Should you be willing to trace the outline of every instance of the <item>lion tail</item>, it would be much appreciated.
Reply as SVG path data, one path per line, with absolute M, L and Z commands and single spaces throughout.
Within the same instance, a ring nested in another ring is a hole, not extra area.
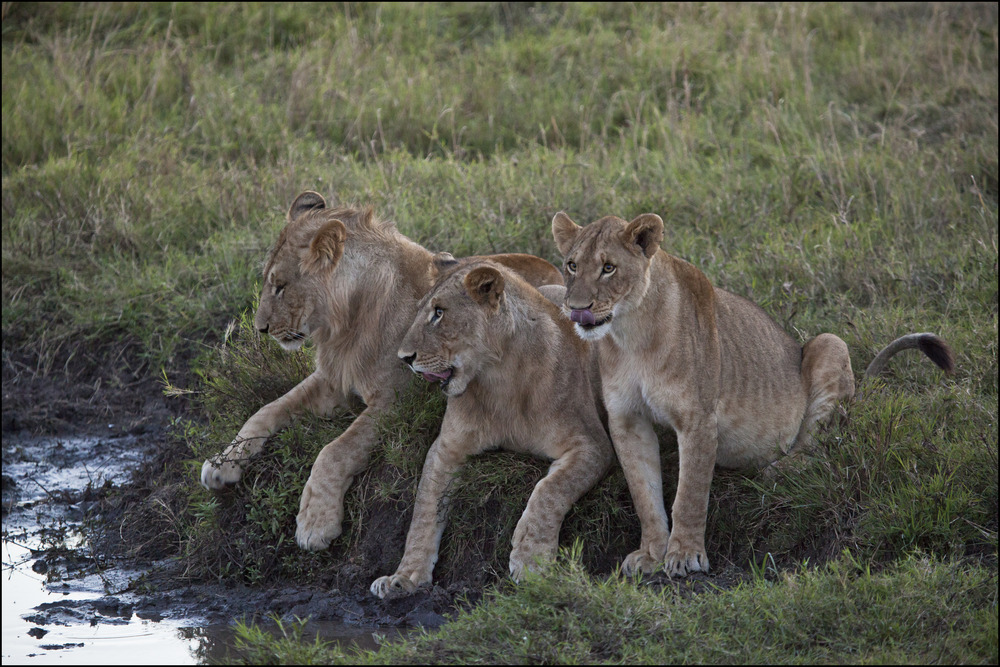
M 933 333 L 912 333 L 900 337 L 893 341 L 878 353 L 865 371 L 864 377 L 869 378 L 879 375 L 894 355 L 904 350 L 917 348 L 926 355 L 939 367 L 947 373 L 952 373 L 954 369 L 954 359 L 952 351 L 945 341 Z

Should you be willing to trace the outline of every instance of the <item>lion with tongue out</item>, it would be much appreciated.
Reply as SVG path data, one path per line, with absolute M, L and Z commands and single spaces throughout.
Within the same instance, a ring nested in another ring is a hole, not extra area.
M 787 453 L 808 450 L 813 427 L 829 418 L 839 402 L 850 400 L 855 392 L 855 381 L 846 342 L 826 332 L 800 345 L 756 304 L 716 286 L 695 266 L 660 249 L 665 223 L 657 214 L 643 214 L 630 221 L 609 215 L 581 228 L 562 211 L 552 219 L 552 233 L 564 261 L 565 292 L 562 303 L 580 338 L 591 341 L 597 350 L 611 436 L 641 523 L 641 544 L 622 562 L 625 573 L 650 572 L 660 567 L 675 577 L 709 569 L 705 538 L 710 487 L 715 467 L 758 470 Z M 865 377 L 875 377 L 895 353 L 917 348 L 948 373 L 954 366 L 953 354 L 944 340 L 928 332 L 902 335 L 881 351 L 865 371 Z M 659 446 L 653 423 L 671 427 L 678 437 L 678 481 L 669 528 L 664 502 Z
M 597 369 L 589 345 L 574 334 L 573 327 L 552 301 L 509 269 L 495 262 L 481 260 L 467 263 L 443 277 L 421 301 L 414 320 L 399 349 L 399 357 L 426 380 L 440 383 L 449 400 L 440 433 L 426 455 L 403 557 L 395 573 L 373 581 L 370 592 L 382 598 L 408 594 L 431 580 L 444 527 L 449 485 L 468 457 L 498 447 L 533 454 L 553 461 L 546 476 L 538 482 L 515 529 L 509 561 L 509 573 L 517 581 L 524 571 L 556 556 L 560 526 L 571 505 L 603 477 L 613 462 L 612 446 L 604 424 Z

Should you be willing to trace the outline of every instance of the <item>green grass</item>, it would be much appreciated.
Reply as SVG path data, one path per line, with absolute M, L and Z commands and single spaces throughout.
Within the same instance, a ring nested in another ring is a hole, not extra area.
M 400 556 L 420 466 L 444 408 L 440 395 L 416 383 L 382 425 L 380 447 L 349 493 L 344 535 L 325 553 L 306 554 L 292 540 L 299 493 L 317 452 L 353 418 L 303 419 L 276 437 L 231 493 L 210 495 L 196 483 L 202 458 L 224 447 L 252 412 L 296 383 L 312 367 L 309 350 L 290 356 L 251 330 L 261 263 L 295 194 L 313 188 L 332 201 L 370 204 L 426 248 L 464 254 L 520 250 L 560 262 L 548 226 L 561 209 L 580 222 L 656 211 L 668 223 L 663 247 L 700 267 L 715 283 L 758 302 L 801 342 L 825 330 L 845 338 L 857 372 L 895 335 L 932 330 L 948 340 L 958 357 L 955 376 L 945 377 L 922 358 L 903 355 L 818 437 L 817 453 L 772 479 L 719 472 L 709 507 L 708 546 L 715 571 L 746 582 L 725 592 L 678 596 L 605 578 L 638 541 L 638 525 L 621 472 L 614 472 L 574 507 L 563 527 L 563 545 L 584 544 L 555 579 L 510 589 L 503 584 L 511 532 L 544 463 L 502 452 L 476 458 L 462 474 L 434 577 L 448 583 L 475 569 L 480 584 L 498 592 L 420 647 L 387 648 L 374 661 L 543 661 L 996 662 L 997 434 L 997 13 L 996 4 L 378 3 L 364 4 L 8 3 L 2 23 L 2 314 L 5 397 L 11 370 L 56 382 L 67 365 L 92 363 L 91 376 L 105 372 L 84 349 L 131 350 L 121 361 L 164 380 L 169 394 L 193 393 L 194 409 L 173 431 L 179 460 L 154 481 L 156 502 L 137 507 L 130 520 L 138 551 L 167 543 L 195 579 L 239 579 L 252 584 L 288 577 L 327 586 L 351 568 L 363 579 L 391 572 Z M 498 622 L 539 624 L 538 634 L 495 651 L 479 633 Z M 675 487 L 676 446 L 667 431 L 661 437 L 668 503 Z M 865 623 L 842 625 L 835 605 L 854 610 Z M 598 628 L 589 609 L 605 611 Z M 732 621 L 731 639 L 716 626 Z
M 756 575 L 723 592 L 692 594 L 683 586 L 658 589 L 617 577 L 595 582 L 581 567 L 578 556 L 568 555 L 553 572 L 492 592 L 484 603 L 458 617 L 434 634 L 423 633 L 386 645 L 378 651 L 354 651 L 302 637 L 273 639 L 255 627 L 238 627 L 238 648 L 233 660 L 243 664 L 273 664 L 291 659 L 306 659 L 312 664 L 760 664 L 845 663 L 852 664 L 997 662 L 996 571 L 925 557 L 910 557 L 876 574 L 847 554 L 821 568 L 784 572 L 776 582 Z

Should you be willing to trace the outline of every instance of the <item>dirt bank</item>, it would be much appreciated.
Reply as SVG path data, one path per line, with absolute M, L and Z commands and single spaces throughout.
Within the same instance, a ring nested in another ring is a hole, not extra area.
M 286 619 L 338 620 L 348 625 L 389 627 L 438 626 L 455 610 L 459 594 L 474 603 L 481 593 L 465 584 L 431 588 L 401 600 L 385 601 L 372 597 L 362 584 L 367 574 L 346 568 L 324 586 L 303 586 L 277 580 L 264 587 L 192 580 L 186 573 L 184 560 L 170 536 L 150 532 L 140 550 L 121 529 L 125 518 L 162 489 L 156 486 L 163 472 L 191 453 L 178 450 L 167 435 L 171 421 L 193 409 L 183 397 L 164 397 L 163 387 L 131 350 L 66 353 L 44 365 L 38 358 L 5 349 L 3 357 L 3 511 L 5 539 L 32 544 L 33 570 L 48 580 L 48 589 L 94 587 L 95 576 L 107 594 L 94 599 L 46 602 L 26 617 L 37 636 L 44 636 L 47 625 L 120 624 L 132 618 L 187 620 L 193 625 L 228 623 L 235 619 L 274 615 Z
M 5 538 L 30 529 L 45 532 L 32 554 L 37 570 L 49 580 L 49 588 L 64 586 L 67 590 L 97 584 L 104 594 L 88 599 L 70 598 L 41 604 L 26 617 L 40 636 L 52 625 L 123 624 L 133 618 L 177 621 L 198 627 L 272 615 L 286 620 L 309 617 L 316 621 L 334 621 L 350 626 L 380 628 L 438 627 L 462 605 L 476 604 L 487 586 L 505 579 L 484 567 L 481 555 L 499 547 L 496 534 L 483 530 L 476 540 L 478 552 L 453 560 L 438 579 L 439 584 L 398 600 L 378 600 L 366 589 L 375 576 L 395 569 L 411 513 L 391 503 L 374 508 L 351 550 L 340 544 L 330 548 L 344 550 L 331 571 L 313 572 L 309 584 L 276 579 L 259 586 L 194 579 L 170 522 L 163 519 L 197 481 L 183 466 L 192 453 L 169 433 L 174 418 L 197 419 L 197 411 L 183 396 L 165 397 L 162 382 L 136 358 L 136 348 L 63 355 L 47 365 L 62 371 L 41 373 L 39 360 L 3 352 L 3 502 Z M 655 586 L 671 585 L 685 594 L 731 586 L 745 573 L 719 561 L 710 579 L 697 574 L 680 583 L 653 576 L 646 581 Z M 610 572 L 626 553 L 613 551 L 589 556 L 595 574 Z M 192 380 L 180 373 L 170 381 L 185 387 Z M 219 538 L 239 544 L 236 528 Z M 70 481 L 69 485 L 47 482 L 44 473 Z M 58 491 L 38 493 L 40 483 Z M 498 510 L 487 503 L 480 510 L 489 513 Z M 219 502 L 232 502 L 223 491 Z M 73 538 L 82 531 L 85 541 Z

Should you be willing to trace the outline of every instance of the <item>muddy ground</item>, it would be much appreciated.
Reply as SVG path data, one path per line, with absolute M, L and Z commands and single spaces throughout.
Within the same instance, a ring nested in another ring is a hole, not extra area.
M 277 581 L 266 587 L 190 580 L 185 574 L 185 564 L 170 537 L 153 535 L 137 554 L 123 528 L 126 518 L 158 491 L 149 483 L 184 455 L 167 435 L 172 419 L 182 416 L 189 419 L 197 411 L 182 397 L 165 397 L 161 379 L 141 362 L 137 349 L 74 350 L 46 362 L 6 348 L 9 338 L 5 331 L 3 361 L 3 517 L 12 538 L 20 524 L 46 523 L 45 547 L 34 553 L 35 569 L 57 585 L 71 586 L 87 577 L 102 577 L 107 594 L 98 599 L 45 603 L 27 619 L 43 634 L 47 625 L 120 624 L 132 618 L 186 621 L 195 626 L 231 623 L 234 619 L 263 618 L 272 615 L 285 619 L 312 617 L 313 621 L 338 621 L 349 626 L 381 628 L 439 627 L 462 606 L 473 605 L 482 598 L 484 586 L 495 581 L 472 562 L 465 572 L 452 573 L 439 585 L 398 600 L 378 600 L 367 591 L 372 573 L 348 566 L 311 587 Z M 35 503 L 22 501 L 35 484 L 29 463 L 70 471 L 110 456 L 139 474 L 92 483 L 82 480 L 78 489 L 51 494 Z M 646 581 L 653 586 L 678 586 L 683 595 L 731 586 L 744 575 L 736 568 L 722 566 L 709 578 L 695 574 L 681 585 L 656 576 Z M 397 509 L 380 518 L 379 540 L 404 539 L 408 512 L 403 517 Z M 85 547 L 70 547 L 66 538 L 82 524 L 87 541 Z M 175 386 L 187 386 L 192 379 L 181 374 L 169 378 Z M 390 572 L 397 563 L 388 560 L 377 567 Z
M 86 577 L 101 576 L 111 593 L 97 600 L 46 603 L 28 620 L 43 629 L 48 624 L 121 623 L 135 615 L 146 620 L 185 619 L 204 624 L 228 623 L 235 619 L 271 615 L 341 621 L 349 625 L 389 627 L 439 626 L 458 608 L 456 598 L 463 593 L 473 603 L 481 594 L 460 584 L 448 590 L 438 586 L 401 600 L 381 601 L 361 587 L 304 587 L 281 581 L 267 588 L 190 581 L 168 540 L 146 546 L 140 558 L 115 535 L 123 515 L 152 492 L 146 483 L 180 454 L 167 436 L 171 420 L 182 415 L 189 418 L 192 407 L 183 397 L 165 397 L 162 382 L 143 364 L 135 350 L 75 350 L 48 361 L 7 349 L 8 333 L 4 331 L 2 432 L 3 452 L 3 514 L 7 537 L 16 540 L 19 533 L 43 525 L 42 547 L 32 552 L 36 572 L 67 588 Z M 97 486 L 83 476 L 78 489 L 53 492 L 36 501 L 27 500 L 45 481 L 41 473 L 70 475 L 108 457 L 139 473 L 108 480 L 89 469 L 82 473 L 98 480 Z M 72 534 L 82 525 L 88 545 L 72 548 Z M 171 377 L 171 381 L 183 387 L 187 378 Z M 358 577 L 340 578 L 353 584 Z

